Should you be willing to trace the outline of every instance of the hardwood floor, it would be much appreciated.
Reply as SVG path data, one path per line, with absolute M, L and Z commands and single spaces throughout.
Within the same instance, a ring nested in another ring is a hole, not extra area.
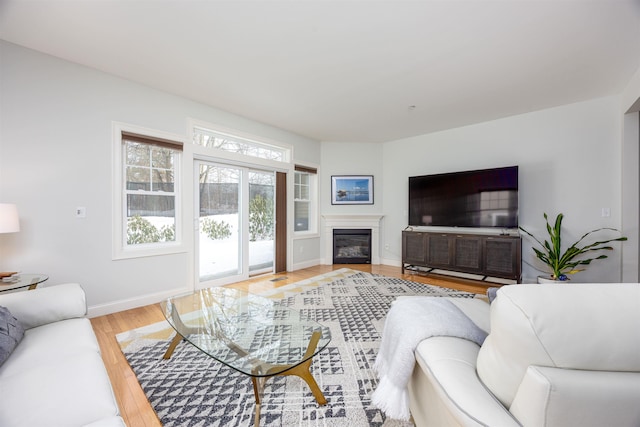
M 100 345 L 103 358 L 123 417 L 128 427 L 159 427 L 161 424 L 146 398 L 134 374 L 123 355 L 115 338 L 115 334 L 165 320 L 158 304 L 151 305 L 94 318 L 91 321 Z M 400 267 L 361 264 L 347 265 L 323 265 L 286 273 L 260 276 L 246 281 L 237 283 L 230 286 L 256 293 L 289 284 L 337 269 L 345 267 L 368 272 L 451 288 L 474 293 L 484 294 L 489 285 L 457 278 L 448 278 L 441 276 L 425 276 L 410 274 L 402 274 Z M 281 279 L 274 282 L 274 278 Z

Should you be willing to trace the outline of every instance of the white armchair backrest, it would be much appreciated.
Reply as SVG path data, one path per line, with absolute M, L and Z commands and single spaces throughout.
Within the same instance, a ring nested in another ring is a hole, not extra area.
M 509 408 L 528 367 L 536 366 L 603 371 L 623 371 L 640 372 L 640 284 L 610 284 L 575 284 L 513 285 L 501 287 L 491 307 L 491 332 L 480 350 L 477 363 L 478 374 L 483 382 L 504 405 Z

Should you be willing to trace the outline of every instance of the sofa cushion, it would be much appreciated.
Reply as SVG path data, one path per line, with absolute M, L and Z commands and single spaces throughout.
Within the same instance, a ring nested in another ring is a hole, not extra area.
M 477 369 L 480 378 L 505 406 L 509 408 L 528 367 L 532 365 L 571 369 L 636 372 L 640 371 L 640 292 L 640 284 L 612 284 L 579 284 L 515 285 L 502 287 L 491 305 L 491 330 L 478 355 Z
M 0 381 L 8 376 L 31 370 L 35 366 L 52 364 L 81 352 L 88 352 L 99 353 L 100 349 L 89 319 L 83 318 L 78 318 L 48 324 L 27 330 L 22 341 L 13 354 L 0 369 Z
M 8 308 L 0 306 L 0 366 L 4 363 L 22 339 L 24 335 L 24 328 L 20 323 L 11 313 Z
M 101 419 L 117 417 L 119 412 L 103 362 L 98 352 L 85 351 L 63 359 L 59 359 L 53 363 L 32 366 L 30 370 L 4 378 L 0 382 L 0 426 L 7 427 L 59 426 L 81 426 L 93 423 Z
M 490 306 L 486 301 L 478 298 L 446 298 L 455 305 L 478 327 L 488 333 L 490 330 L 489 312 Z

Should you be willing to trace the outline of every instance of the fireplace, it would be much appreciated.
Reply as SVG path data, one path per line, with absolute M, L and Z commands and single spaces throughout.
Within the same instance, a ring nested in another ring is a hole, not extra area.
M 371 242 L 372 238 L 371 229 L 333 229 L 333 264 L 371 264 Z
M 384 216 L 381 214 L 322 214 L 323 222 L 323 241 L 322 264 L 333 264 L 333 231 L 343 229 L 365 229 L 370 230 L 371 234 L 370 254 L 371 256 L 370 263 L 376 265 L 381 263 L 379 247 L 380 223 Z

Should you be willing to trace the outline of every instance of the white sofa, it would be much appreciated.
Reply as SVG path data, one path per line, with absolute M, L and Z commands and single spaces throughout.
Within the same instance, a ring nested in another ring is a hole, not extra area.
M 8 308 L 11 313 L 25 328 L 24 336 L 9 357 L 0 367 L 0 427 L 28 427 L 41 426 L 64 427 L 89 426 L 93 427 L 126 426 L 119 414 L 119 409 L 101 356 L 99 346 L 90 322 L 86 317 L 85 294 L 79 284 L 65 284 L 33 290 L 0 295 L 0 305 Z
M 640 426 L 640 284 L 550 284 L 546 285 L 513 285 L 501 287 L 491 305 L 481 300 L 451 300 L 479 326 L 490 333 L 481 347 L 467 340 L 450 337 L 434 337 L 423 340 L 416 349 L 416 364 L 409 386 L 410 407 L 416 426 L 562 426 Z

